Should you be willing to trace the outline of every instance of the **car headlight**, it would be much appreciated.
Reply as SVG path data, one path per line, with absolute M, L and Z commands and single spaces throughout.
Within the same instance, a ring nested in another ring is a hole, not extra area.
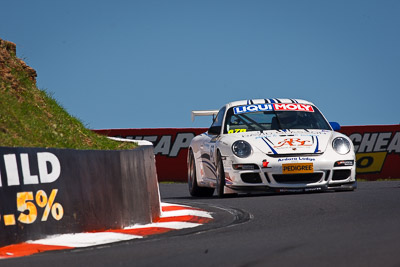
M 241 158 L 245 158 L 247 157 L 251 154 L 252 150 L 251 145 L 247 142 L 243 140 L 237 140 L 239 141 L 234 142 L 232 146 L 232 150 L 235 155 Z
M 350 142 L 346 139 L 342 137 L 338 137 L 333 140 L 332 145 L 333 149 L 338 153 L 343 155 L 348 153 L 349 152 L 351 147 Z

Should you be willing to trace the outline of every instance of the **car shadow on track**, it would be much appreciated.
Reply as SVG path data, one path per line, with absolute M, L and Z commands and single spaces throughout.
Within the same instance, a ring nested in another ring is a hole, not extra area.
M 161 198 L 164 200 L 170 199 L 183 200 L 205 200 L 220 199 L 241 198 L 247 198 L 268 197 L 273 197 L 287 195 L 302 195 L 332 193 L 341 193 L 341 192 L 325 191 L 320 191 L 316 192 L 264 192 L 243 193 L 235 194 L 228 194 L 223 197 L 219 197 L 216 195 L 214 195 L 210 197 L 204 197 L 184 196 L 174 197 L 170 196 Z M 343 193 L 349 191 L 342 191 L 342 194 Z

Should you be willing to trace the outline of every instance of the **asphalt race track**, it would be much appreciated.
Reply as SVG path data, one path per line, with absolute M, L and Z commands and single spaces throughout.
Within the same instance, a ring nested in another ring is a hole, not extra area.
M 361 182 L 358 189 L 353 192 L 319 193 L 275 195 L 249 195 L 232 198 L 190 198 L 186 184 L 161 184 L 160 189 L 163 202 L 186 204 L 203 208 L 212 211 L 215 221 L 195 229 L 177 231 L 140 240 L 136 240 L 98 247 L 68 251 L 47 252 L 29 257 L 1 260 L 0 266 L 158 266 L 343 266 L 400 266 L 400 180 L 389 182 Z

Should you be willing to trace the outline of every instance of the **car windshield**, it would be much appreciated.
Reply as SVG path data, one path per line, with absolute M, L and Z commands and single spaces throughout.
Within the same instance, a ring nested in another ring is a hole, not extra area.
M 284 129 L 318 129 L 331 130 L 331 127 L 316 107 L 313 107 L 312 112 L 308 111 L 266 111 L 246 112 L 235 114 L 234 107 L 228 110 L 225 122 L 224 133 L 233 133 L 253 131 L 275 130 Z

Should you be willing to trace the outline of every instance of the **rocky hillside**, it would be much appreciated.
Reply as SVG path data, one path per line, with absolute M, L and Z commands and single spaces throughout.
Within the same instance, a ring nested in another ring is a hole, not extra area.
M 26 65 L 22 60 L 16 57 L 16 44 L 0 39 L 0 146 L 19 147 L 49 147 L 83 149 L 121 149 L 132 148 L 132 144 L 118 142 L 112 141 L 103 136 L 100 136 L 85 128 L 79 120 L 70 115 L 51 97 L 45 92 L 37 88 L 36 83 L 37 74 L 35 70 Z

